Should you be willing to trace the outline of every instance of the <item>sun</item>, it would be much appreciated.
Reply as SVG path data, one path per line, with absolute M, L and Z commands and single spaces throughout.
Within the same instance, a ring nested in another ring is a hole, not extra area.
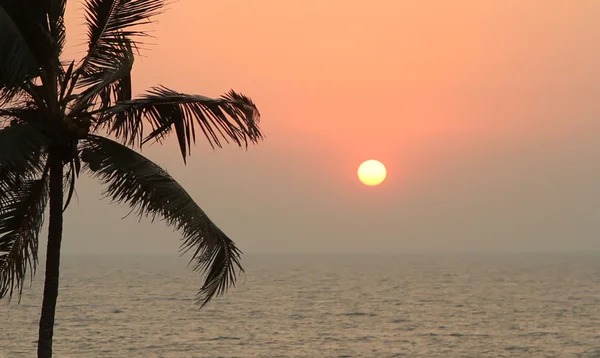
M 376 160 L 367 160 L 360 165 L 358 169 L 358 177 L 360 181 L 364 184 L 368 186 L 375 186 L 380 184 L 386 179 L 387 173 L 385 166 L 380 162 Z

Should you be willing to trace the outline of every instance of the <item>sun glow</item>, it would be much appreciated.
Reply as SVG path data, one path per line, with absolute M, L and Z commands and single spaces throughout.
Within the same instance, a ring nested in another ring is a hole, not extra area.
M 380 162 L 376 160 L 367 160 L 360 165 L 358 169 L 358 177 L 360 181 L 364 184 L 368 186 L 375 186 L 380 184 L 386 179 L 387 173 L 385 166 Z

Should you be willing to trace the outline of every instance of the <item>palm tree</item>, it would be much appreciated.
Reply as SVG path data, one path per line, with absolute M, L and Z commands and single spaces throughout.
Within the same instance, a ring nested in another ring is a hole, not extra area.
M 232 241 L 213 223 L 185 190 L 163 169 L 136 151 L 147 142 L 160 142 L 174 133 L 185 163 L 197 131 L 201 131 L 213 148 L 230 141 L 244 147 L 263 138 L 258 126 L 259 112 L 250 98 L 232 91 L 217 99 L 182 93 L 160 86 L 151 89 L 138 98 L 132 98 L 131 73 L 135 53 L 145 33 L 139 28 L 163 10 L 163 0 L 84 0 L 88 40 L 87 54 L 80 61 L 61 62 L 61 55 L 65 42 L 64 16 L 66 0 L 0 0 L 0 298 L 20 296 L 28 274 L 33 278 L 38 262 L 38 245 L 45 209 L 49 205 L 49 225 L 43 300 L 39 329 L 38 357 L 51 357 L 54 319 L 59 283 L 59 266 L 64 211 L 69 204 L 80 171 L 90 173 L 105 186 L 105 194 L 115 202 L 127 205 L 141 216 L 159 217 L 182 234 L 182 251 L 192 251 L 193 269 L 205 274 L 205 280 L 196 297 L 201 307 L 233 285 L 240 269 L 240 252 Z

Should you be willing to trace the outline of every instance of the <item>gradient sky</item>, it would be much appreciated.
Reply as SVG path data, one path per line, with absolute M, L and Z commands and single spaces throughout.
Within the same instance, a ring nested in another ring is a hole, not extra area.
M 180 181 L 208 214 L 246 253 L 378 253 L 428 251 L 519 251 L 600 249 L 600 2 L 593 0 L 562 1 L 548 0 L 325 1 L 233 0 L 212 1 L 178 0 L 149 27 L 153 37 L 134 66 L 134 93 L 158 83 L 185 92 L 216 96 L 232 88 L 250 96 L 260 108 L 266 141 L 246 151 L 233 147 L 212 151 L 206 142 L 199 141 L 186 168 L 172 140 L 164 147 L 148 147 L 142 152 L 162 164 Z M 129 211 L 101 200 L 101 185 L 84 177 L 77 186 L 78 197 L 67 212 L 64 246 L 65 253 L 176 253 L 180 237 L 161 223 L 138 222 L 134 217 L 120 220 Z M 85 36 L 80 2 L 70 0 L 68 10 L 69 42 L 64 59 L 83 55 Z M 375 158 L 387 165 L 388 179 L 379 187 L 365 187 L 356 179 L 356 169 L 362 160 Z

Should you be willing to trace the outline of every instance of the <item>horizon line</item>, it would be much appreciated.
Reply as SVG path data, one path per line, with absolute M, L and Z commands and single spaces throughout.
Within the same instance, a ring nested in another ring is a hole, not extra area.
M 241 256 L 338 256 L 400 256 L 423 255 L 503 255 L 526 254 L 600 254 L 600 249 L 547 249 L 543 250 L 540 249 L 536 250 L 502 250 L 494 251 L 490 250 L 452 251 L 416 251 L 394 252 L 244 252 Z M 113 252 L 98 253 L 90 252 L 66 252 L 61 255 L 66 256 L 172 256 L 183 257 L 189 255 L 176 252 Z

